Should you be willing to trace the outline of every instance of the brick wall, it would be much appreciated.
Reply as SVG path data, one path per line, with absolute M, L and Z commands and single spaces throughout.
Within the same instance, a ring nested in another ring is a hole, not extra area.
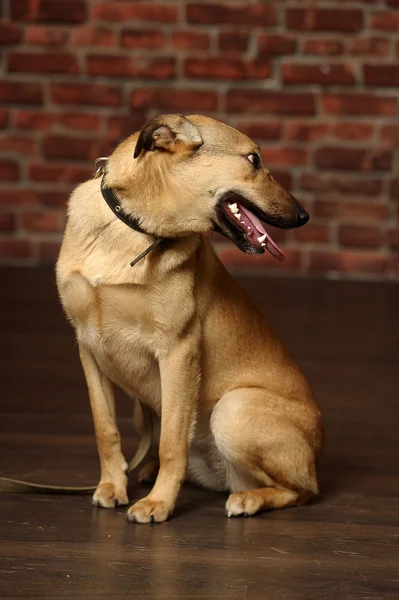
M 274 231 L 288 258 L 281 266 L 268 255 L 254 259 L 217 240 L 218 249 L 225 263 L 291 272 L 362 277 L 399 278 L 398 175 L 399 0 L 308 0 L 189 2 L 180 1 L 4 0 L 0 29 L 2 78 L 0 84 L 0 253 L 2 262 L 13 264 L 36 264 L 55 260 L 62 232 L 67 195 L 73 185 L 92 175 L 91 163 L 97 156 L 107 154 L 120 139 L 139 128 L 147 118 L 161 112 L 205 113 L 235 125 L 261 143 L 263 159 L 275 175 L 312 213 L 310 224 L 293 232 Z

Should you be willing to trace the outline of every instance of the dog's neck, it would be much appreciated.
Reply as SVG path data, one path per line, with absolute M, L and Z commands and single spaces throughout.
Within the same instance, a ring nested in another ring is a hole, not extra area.
M 93 178 L 95 179 L 101 176 L 102 178 L 100 187 L 103 198 L 116 217 L 133 230 L 146 235 L 151 235 L 141 227 L 138 219 L 132 215 L 127 214 L 123 209 L 120 201 L 112 188 L 108 187 L 105 180 L 106 178 L 108 157 L 100 157 L 93 163 L 96 169 Z M 154 242 L 149 246 L 130 263 L 130 266 L 133 267 L 153 250 L 157 246 L 164 240 L 160 237 L 156 237 Z
M 106 202 L 117 218 L 121 220 L 126 225 L 137 232 L 149 235 L 141 226 L 138 219 L 124 212 L 120 202 L 113 190 L 106 185 L 105 180 L 105 172 L 101 182 L 101 193 Z M 165 239 L 159 237 L 138 256 L 133 260 L 131 261 L 130 266 L 133 267 Z
M 150 285 L 155 284 L 169 272 L 183 265 L 194 256 L 204 241 L 199 233 L 175 238 L 159 238 L 154 234 L 147 234 L 145 229 L 140 225 L 143 232 L 137 231 L 135 227 L 129 226 L 112 210 L 102 193 L 101 186 L 107 159 L 100 159 L 95 164 L 97 170 L 92 179 L 83 184 L 72 194 L 66 236 L 73 230 L 74 240 L 79 240 L 79 268 L 89 281 L 100 281 L 106 284 L 140 284 Z M 130 268 L 131 252 L 139 261 L 134 268 Z M 140 196 L 141 184 L 136 184 L 133 194 Z M 157 239 L 162 239 L 164 243 L 148 250 Z M 114 192 L 116 203 L 120 200 L 122 210 L 124 199 Z M 82 247 L 86 249 L 83 264 L 81 259 Z M 109 188 L 113 188 L 107 175 L 106 180 Z M 130 213 L 124 210 L 124 215 L 129 219 Z

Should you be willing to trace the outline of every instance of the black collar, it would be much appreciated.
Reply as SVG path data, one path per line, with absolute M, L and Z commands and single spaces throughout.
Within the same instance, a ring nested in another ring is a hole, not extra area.
M 102 195 L 110 209 L 112 210 L 116 217 L 132 229 L 140 233 L 147 234 L 147 233 L 140 225 L 138 219 L 129 215 L 124 212 L 119 200 L 112 189 L 107 187 L 105 181 L 106 172 L 104 172 L 101 183 L 101 191 Z M 157 238 L 149 247 L 130 263 L 131 268 L 135 265 L 157 246 L 165 238 Z
M 146 233 L 140 225 L 138 219 L 132 216 L 125 213 L 122 208 L 119 200 L 115 194 L 112 188 L 107 187 L 105 181 L 105 173 L 102 178 L 101 185 L 101 192 L 103 197 L 107 203 L 109 207 L 118 218 L 132 229 L 141 233 Z

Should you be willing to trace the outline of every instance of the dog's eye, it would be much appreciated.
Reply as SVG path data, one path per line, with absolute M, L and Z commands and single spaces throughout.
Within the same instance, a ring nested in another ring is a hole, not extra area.
M 247 158 L 253 165 L 255 169 L 259 169 L 261 167 L 261 163 L 262 164 L 260 155 L 256 153 L 252 153 L 248 155 Z

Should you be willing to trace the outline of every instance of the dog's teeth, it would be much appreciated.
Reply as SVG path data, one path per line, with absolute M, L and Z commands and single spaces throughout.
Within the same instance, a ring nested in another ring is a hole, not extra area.
M 233 204 L 229 204 L 229 206 L 230 210 L 234 213 L 238 213 L 238 208 L 236 203 L 231 203 Z
M 261 243 L 264 242 L 267 236 L 266 234 L 261 235 L 263 236 L 258 237 L 258 241 Z
M 262 242 L 264 243 L 261 243 L 262 248 L 263 247 L 266 247 L 266 243 Z
M 241 216 L 241 213 L 237 212 L 238 213 L 234 213 L 235 218 L 238 220 L 240 220 Z
M 251 230 L 251 227 L 249 226 L 246 227 L 248 228 L 246 229 Z

